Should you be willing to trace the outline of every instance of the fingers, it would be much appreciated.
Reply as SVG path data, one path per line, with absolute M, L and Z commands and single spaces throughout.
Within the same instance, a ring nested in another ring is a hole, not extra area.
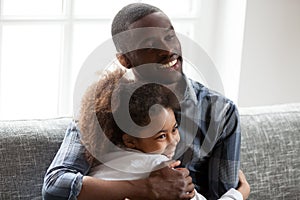
M 171 168 L 174 168 L 180 165 L 181 162 L 179 160 L 175 161 L 174 160 L 170 161 L 171 162 L 167 165 Z
M 184 168 L 176 168 L 175 170 L 179 171 L 183 176 L 184 178 L 189 177 L 189 173 L 190 173 L 188 169 Z
M 178 161 L 173 161 L 168 165 L 155 171 L 151 172 L 149 176 L 148 181 L 149 186 L 158 199 L 165 199 L 188 200 L 192 198 L 195 194 L 194 189 L 194 184 L 192 183 L 192 179 L 189 175 L 189 171 L 185 168 L 172 168 L 179 165 L 181 163 Z
M 175 161 L 173 160 L 169 162 L 168 165 L 169 167 L 177 170 L 181 172 L 185 178 L 186 177 L 189 176 L 189 170 L 188 170 L 185 168 L 174 168 L 177 167 L 181 164 L 181 161 L 177 160 Z
M 190 191 L 192 192 L 187 192 L 182 194 L 180 198 L 181 199 L 188 199 L 186 200 L 192 199 L 195 195 L 195 190 L 194 189 Z
M 188 194 L 192 193 L 194 196 L 195 190 L 195 186 L 191 181 L 186 188 L 186 190 Z
M 190 199 L 191 198 L 195 195 L 195 191 L 194 188 L 195 190 L 194 186 L 195 187 L 192 181 L 192 177 L 190 176 L 189 175 L 189 171 L 187 169 L 183 168 L 178 168 L 180 169 L 175 169 L 181 173 L 184 179 L 184 187 L 183 187 L 184 189 L 182 193 L 184 199 L 186 198 Z
M 243 170 L 239 170 L 239 176 L 238 174 L 239 180 L 239 181 L 243 183 L 248 181 L 246 179 L 246 178 L 243 172 L 241 171 Z
M 175 172 L 176 171 L 178 175 L 176 179 L 177 185 L 178 186 L 177 190 L 180 191 L 181 191 L 180 199 L 191 199 L 193 196 L 194 198 L 195 192 L 194 187 L 195 187 L 192 181 L 192 177 L 190 176 L 189 175 L 189 170 L 185 168 L 175 168 L 173 171 Z

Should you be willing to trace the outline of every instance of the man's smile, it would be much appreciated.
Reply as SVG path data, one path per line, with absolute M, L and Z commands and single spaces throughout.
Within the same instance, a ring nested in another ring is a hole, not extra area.
M 180 60 L 178 56 L 177 58 L 173 58 L 168 62 L 165 64 L 159 66 L 159 69 L 169 69 L 176 70 L 179 66 L 179 64 Z

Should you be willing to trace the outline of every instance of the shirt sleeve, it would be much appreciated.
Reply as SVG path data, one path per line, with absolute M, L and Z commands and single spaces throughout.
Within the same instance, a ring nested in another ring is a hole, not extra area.
M 89 171 L 90 166 L 86 160 L 85 154 L 86 152 L 85 148 L 80 141 L 80 133 L 76 126 L 76 122 L 72 122 L 69 126 L 67 130 L 63 141 L 55 157 L 47 171 L 44 178 L 43 189 L 43 199 L 46 200 L 50 199 L 53 200 L 69 199 L 70 200 L 76 199 L 80 192 L 82 185 L 82 180 L 83 176 Z
M 233 188 L 232 188 L 224 194 L 219 200 L 243 200 L 243 197 L 241 193 L 235 189 Z
M 233 188 L 232 188 L 229 190 L 219 199 L 217 200 L 243 200 L 243 197 L 241 193 L 235 189 Z M 195 190 L 195 196 L 190 200 L 205 200 L 207 199 Z
M 209 188 L 211 199 L 216 199 L 218 198 L 227 191 L 232 188 L 236 188 L 238 184 L 238 172 L 240 165 L 240 153 L 241 135 L 239 119 L 239 115 L 236 106 L 231 102 L 227 102 L 226 109 L 224 110 L 224 114 L 220 129 L 219 138 L 213 149 L 211 157 L 209 161 Z

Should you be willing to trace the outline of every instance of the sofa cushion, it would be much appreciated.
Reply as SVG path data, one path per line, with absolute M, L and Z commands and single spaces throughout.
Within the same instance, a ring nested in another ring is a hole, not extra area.
M 35 120 L 5 121 L 0 121 L 0 159 L 1 163 L 0 168 L 0 199 L 26 199 L 30 200 L 37 199 L 42 199 L 41 195 L 43 180 L 45 173 L 56 153 L 62 141 L 68 125 L 72 120 L 69 118 L 61 118 L 57 119 Z
M 241 156 L 241 167 L 244 172 L 251 186 L 251 193 L 249 199 L 254 199 L 258 200 L 265 199 L 300 199 L 300 121 L 300 104 L 289 104 L 285 105 L 250 108 L 239 108 L 240 112 L 242 133 Z M 41 192 L 45 171 L 49 166 L 57 151 L 63 139 L 67 127 L 71 121 L 71 118 L 60 118 L 56 119 L 34 120 L 4 121 L 0 121 L 0 199 L 42 199 Z
M 242 133 L 241 154 L 241 168 L 245 173 L 248 181 L 251 186 L 251 193 L 249 199 L 255 199 L 259 200 L 264 199 L 280 200 L 285 199 L 300 199 L 300 104 L 289 104 L 285 105 L 250 108 L 239 108 L 240 112 Z

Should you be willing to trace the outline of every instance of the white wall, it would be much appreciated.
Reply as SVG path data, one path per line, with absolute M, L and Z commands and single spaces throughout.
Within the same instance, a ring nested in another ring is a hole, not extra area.
M 226 96 L 235 102 L 237 102 L 238 96 L 238 90 L 241 62 L 244 27 L 246 4 L 246 0 L 202 0 L 201 8 L 199 18 L 199 25 L 196 30 L 197 41 L 206 51 L 213 61 L 220 74 L 223 84 L 225 95 Z
M 242 62 L 238 103 L 239 106 L 255 106 L 276 104 L 294 102 L 300 102 L 300 48 L 300 0 L 248 0 L 247 4 Z

